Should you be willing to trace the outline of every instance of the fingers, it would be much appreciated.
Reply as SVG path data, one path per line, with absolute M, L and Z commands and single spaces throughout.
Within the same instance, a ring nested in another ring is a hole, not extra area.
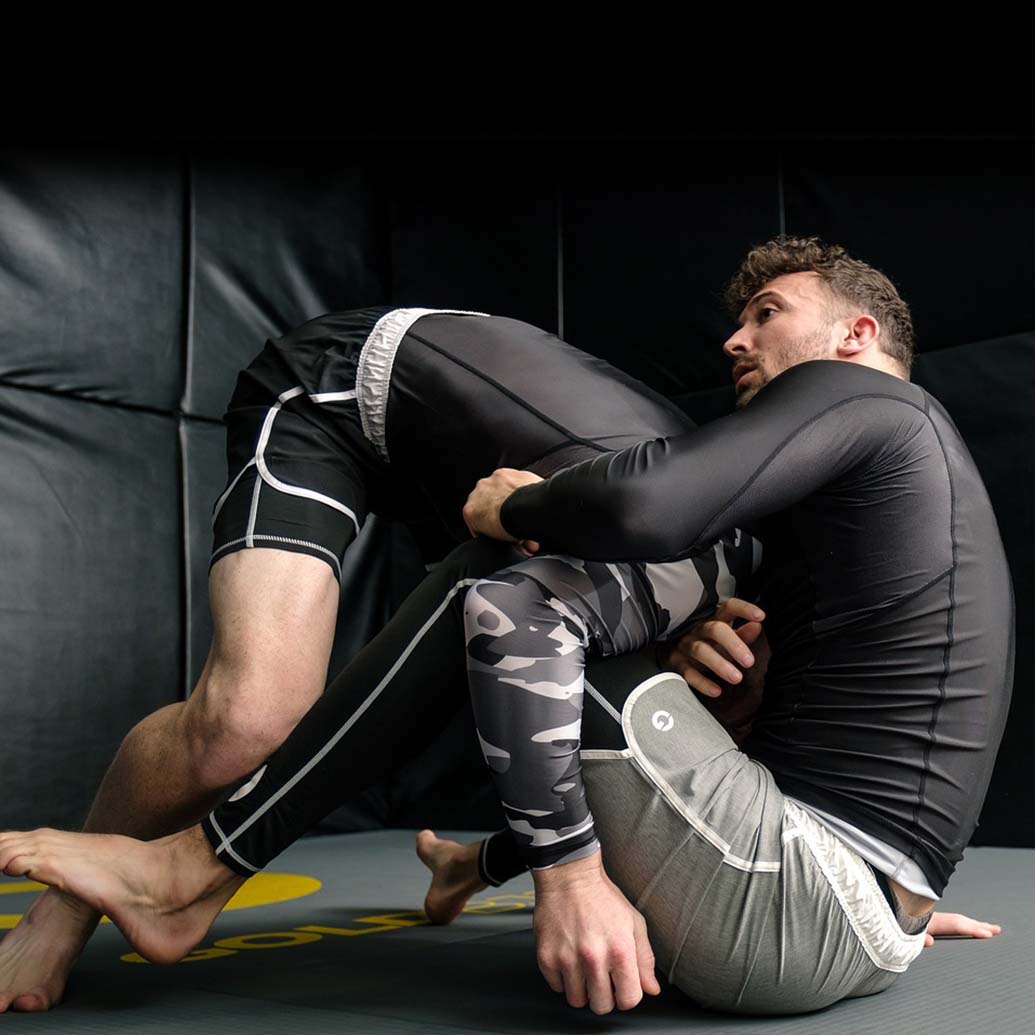
M 738 617 L 748 621 L 759 622 L 763 621 L 765 617 L 764 611 L 755 605 L 736 597 L 730 597 L 720 605 L 716 612 L 715 618 L 720 621 L 731 622 Z
M 609 962 L 606 957 L 584 950 L 580 954 L 580 962 L 585 978 L 585 984 L 590 1009 L 597 1014 L 605 1014 L 614 1009 L 615 1002 L 609 970 Z
M 700 640 L 694 643 L 690 652 L 693 660 L 728 683 L 738 683 L 742 681 L 743 675 L 740 669 L 730 661 L 726 655 L 707 642 Z M 746 662 L 744 667 L 750 667 L 750 662 Z
M 736 630 L 726 623 L 716 620 L 704 623 L 703 631 L 708 640 L 720 647 L 727 653 L 729 658 L 744 667 L 751 667 L 755 661 L 754 656 L 740 635 L 740 630 Z
M 609 950 L 603 947 L 581 950 L 577 966 L 565 973 L 565 986 L 569 1004 L 576 1007 L 588 1005 L 595 1014 L 606 1014 L 614 1009 L 625 1010 L 633 1009 L 642 1000 L 643 994 L 636 943 L 611 945 Z M 651 953 L 651 976 L 653 979 L 653 958 Z
M 734 631 L 746 646 L 752 645 L 759 637 L 764 629 L 760 622 L 750 622 L 737 627 Z
M 661 989 L 655 973 L 655 957 L 649 941 L 646 924 L 642 914 L 638 914 L 635 936 L 637 964 L 639 983 L 644 992 L 650 995 L 660 995 Z
M 539 968 L 551 990 L 564 994 L 569 1005 L 576 1008 L 588 1006 L 595 1014 L 606 1014 L 614 1009 L 629 1010 L 639 1004 L 644 994 L 659 995 L 661 990 L 654 972 L 655 959 L 647 939 L 646 926 L 640 916 L 639 925 L 631 944 L 612 945 L 609 949 L 604 944 L 580 949 L 576 958 L 562 959 L 552 964 L 540 960 Z
M 706 696 L 715 698 L 721 696 L 721 687 L 707 677 L 691 663 L 675 658 L 672 665 L 673 670 L 679 673 L 691 688 L 696 690 Z

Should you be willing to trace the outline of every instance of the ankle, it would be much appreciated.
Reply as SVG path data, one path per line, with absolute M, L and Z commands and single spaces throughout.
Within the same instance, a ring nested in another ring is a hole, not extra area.
M 479 890 L 487 886 L 483 880 L 479 866 L 479 860 L 481 845 L 477 842 L 463 846 L 454 858 L 455 872 L 466 887 Z
M 43 923 L 50 925 L 56 920 L 69 931 L 74 930 L 79 934 L 88 936 L 100 921 L 101 914 L 77 898 L 52 886 L 38 897 L 27 910 L 25 920 L 32 925 Z
M 170 860 L 175 872 L 186 872 L 191 874 L 191 883 L 202 886 L 201 894 L 205 896 L 216 893 L 230 885 L 244 883 L 243 878 L 221 862 L 215 854 L 200 825 L 196 825 L 163 839 L 163 848 L 170 853 Z

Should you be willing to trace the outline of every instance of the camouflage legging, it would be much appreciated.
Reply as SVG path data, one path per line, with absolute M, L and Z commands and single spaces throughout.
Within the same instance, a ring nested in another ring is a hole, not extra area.
M 468 593 L 464 610 L 472 704 L 482 752 L 492 773 L 520 859 L 531 868 L 543 868 L 589 856 L 599 849 L 581 777 L 580 750 L 586 656 L 627 655 L 659 639 L 677 637 L 687 626 L 712 612 L 719 601 L 736 593 L 757 565 L 757 543 L 737 532 L 695 558 L 669 564 L 587 562 L 564 556 L 535 557 L 477 582 Z M 512 862 L 487 866 L 483 852 L 482 875 L 495 885 L 515 874 Z

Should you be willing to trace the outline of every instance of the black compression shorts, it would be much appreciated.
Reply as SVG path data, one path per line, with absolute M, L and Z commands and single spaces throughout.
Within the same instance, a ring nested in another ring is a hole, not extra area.
M 214 544 L 209 566 L 235 550 L 265 546 L 312 555 L 329 563 L 340 583 L 343 552 L 360 531 L 379 488 L 388 484 L 387 466 L 364 435 L 355 396 L 355 366 L 366 337 L 361 336 L 340 346 L 335 392 L 308 393 L 269 342 L 260 355 L 240 374 L 223 420 L 227 428 L 227 460 L 230 479 L 213 507 Z

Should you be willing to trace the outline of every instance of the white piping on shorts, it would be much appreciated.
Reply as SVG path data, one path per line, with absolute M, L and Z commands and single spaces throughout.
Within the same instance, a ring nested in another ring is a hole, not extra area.
M 479 581 L 473 577 L 460 580 L 449 590 L 440 604 L 400 654 L 388 672 L 344 724 L 331 736 L 320 750 L 292 777 L 287 781 L 248 818 L 229 835 L 219 830 L 212 812 L 209 817 L 221 838 L 220 843 L 214 851 L 217 856 L 224 850 L 250 869 L 256 869 L 231 850 L 231 843 L 253 825 L 315 767 L 334 747 L 376 700 L 392 680 L 424 636 L 437 621 L 457 593 Z
M 253 546 L 254 531 L 261 481 L 284 493 L 313 499 L 344 513 L 352 520 L 358 536 L 360 526 L 354 512 L 344 504 L 327 496 L 299 486 L 293 486 L 278 479 L 270 473 L 264 459 L 264 451 L 269 439 L 273 423 L 284 402 L 305 393 L 303 386 L 297 386 L 282 393 L 267 414 L 257 442 L 256 453 L 242 468 L 216 502 L 212 517 L 212 527 L 215 527 L 216 520 L 225 502 L 241 478 L 253 464 L 257 466 L 261 479 L 255 485 L 246 536 L 247 546 Z M 356 398 L 356 389 L 350 391 L 308 394 L 308 398 L 317 404 L 351 400 Z
M 312 490 L 286 483 L 272 475 L 266 464 L 264 451 L 268 443 L 274 420 L 285 402 L 305 393 L 303 386 L 297 386 L 280 394 L 276 403 L 267 414 L 258 440 L 255 459 L 256 465 L 262 480 L 275 489 L 284 493 L 314 500 L 345 514 L 352 520 L 358 536 L 360 526 L 355 513 L 343 503 L 330 497 Z
M 212 526 L 214 530 L 217 517 L 225 502 L 245 472 L 256 462 L 254 457 L 249 460 L 235 477 L 227 488 L 217 501 L 214 508 L 212 518 Z
M 795 803 L 785 798 L 785 811 L 800 830 L 801 837 L 829 884 L 868 956 L 879 969 L 903 973 L 924 948 L 925 931 L 910 935 L 903 931 L 869 867 L 854 850 Z
M 347 391 L 309 394 L 309 399 L 315 403 L 320 404 L 341 401 L 347 401 L 356 398 L 357 393 L 355 389 Z
M 631 719 L 632 706 L 646 692 L 661 682 L 681 677 L 665 672 L 652 677 L 636 687 L 626 700 L 622 711 L 623 729 L 627 742 L 633 750 L 632 761 L 680 815 L 711 844 L 723 854 L 723 862 L 735 868 L 749 872 L 780 872 L 781 862 L 754 861 L 735 856 L 730 851 L 730 844 L 693 812 L 665 779 L 660 774 L 645 755 L 634 734 Z
M 386 440 L 386 412 L 392 368 L 400 342 L 413 323 L 424 315 L 441 314 L 487 316 L 491 314 L 470 311 L 420 308 L 402 308 L 389 311 L 376 322 L 362 349 L 357 363 L 356 388 L 359 412 L 363 433 L 383 461 L 389 462 Z

